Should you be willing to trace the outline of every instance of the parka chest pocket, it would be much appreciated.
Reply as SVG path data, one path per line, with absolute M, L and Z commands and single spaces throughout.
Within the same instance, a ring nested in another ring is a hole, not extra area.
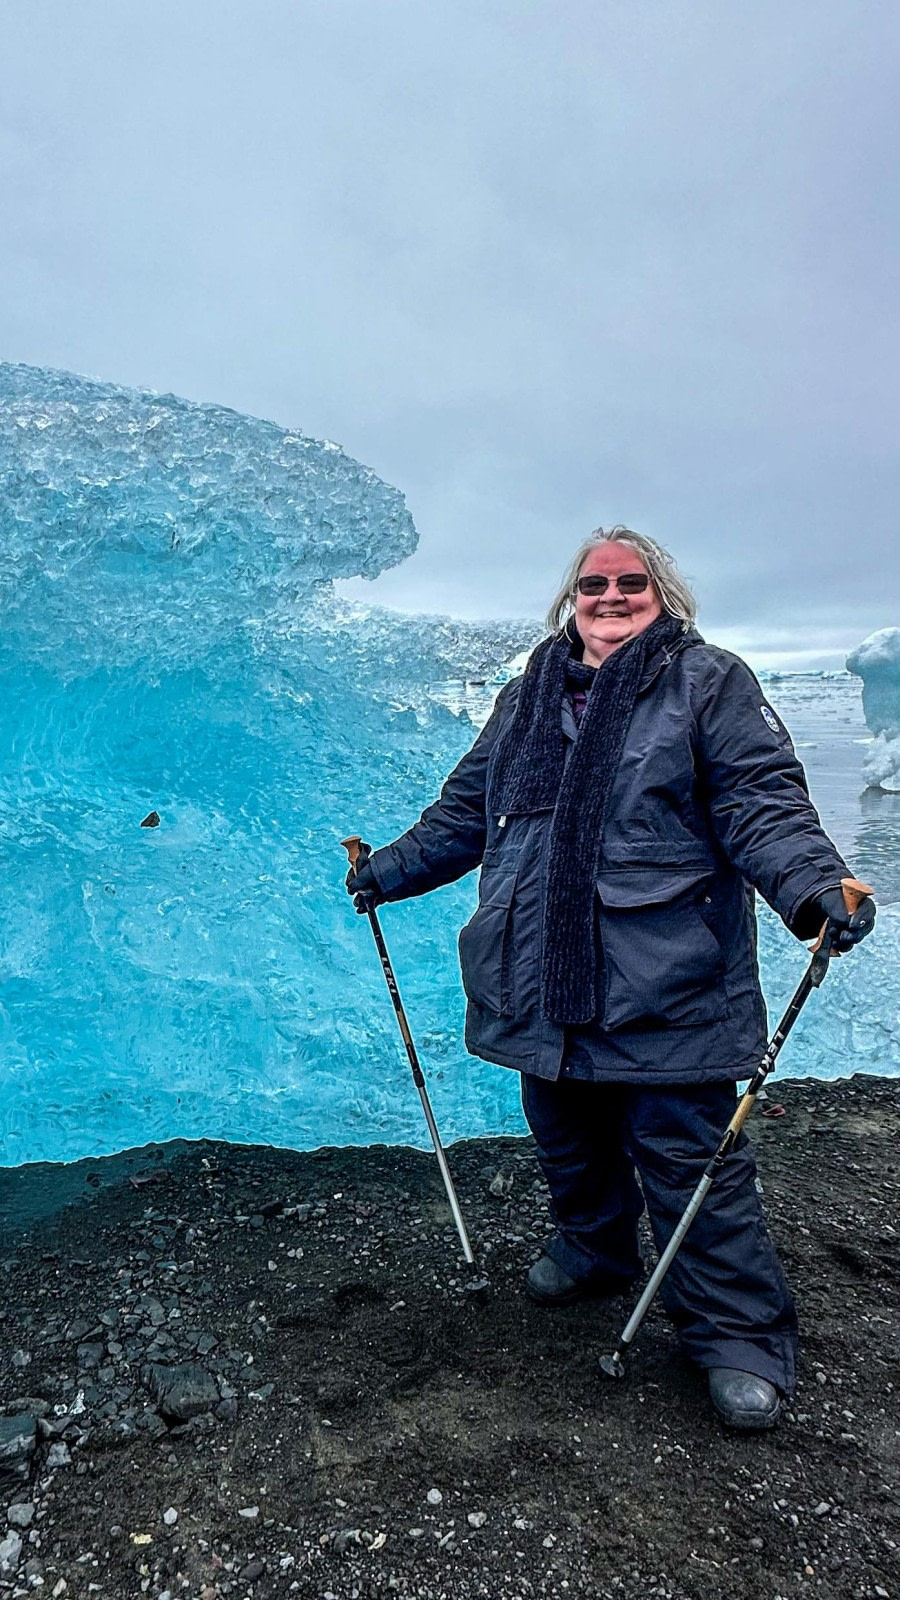
M 604 869 L 597 878 L 597 924 L 602 955 L 601 1026 L 609 1031 L 625 1027 L 691 1026 L 721 1018 L 727 1010 L 724 986 L 725 959 L 711 922 L 712 899 L 709 890 L 713 874 L 709 868 L 640 866 Z
M 470 1001 L 498 1015 L 513 1015 L 513 991 L 511 965 L 511 921 L 517 874 L 516 870 L 492 872 L 482 879 L 478 909 L 459 934 L 459 956 L 464 990 Z

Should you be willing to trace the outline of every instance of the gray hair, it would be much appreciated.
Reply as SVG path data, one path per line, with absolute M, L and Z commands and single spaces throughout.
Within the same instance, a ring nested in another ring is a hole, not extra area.
M 608 529 L 598 528 L 580 546 L 566 572 L 563 582 L 548 611 L 546 624 L 551 633 L 561 632 L 574 609 L 577 579 L 589 554 L 604 543 L 621 543 L 634 550 L 639 556 L 650 577 L 664 613 L 682 621 L 686 630 L 695 622 L 697 610 L 695 598 L 669 552 L 651 537 L 633 531 L 622 525 L 616 525 Z

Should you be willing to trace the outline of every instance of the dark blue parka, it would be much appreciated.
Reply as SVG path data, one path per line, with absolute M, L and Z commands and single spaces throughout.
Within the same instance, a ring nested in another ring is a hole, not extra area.
M 566 1029 L 542 1016 L 540 997 L 543 914 L 551 811 L 502 816 L 491 805 L 492 760 L 515 709 L 521 678 L 505 686 L 483 731 L 448 779 L 439 798 L 406 834 L 371 856 L 372 867 L 388 901 L 423 894 L 481 866 L 478 909 L 459 935 L 460 962 L 467 999 L 466 1045 L 475 1056 L 554 1080 L 563 1066 L 593 1080 L 686 1083 L 749 1076 L 765 1047 L 766 1020 L 757 967 L 754 889 L 758 891 L 790 928 L 807 898 L 850 873 L 821 826 L 791 741 L 746 663 L 691 631 L 648 661 L 607 808 L 596 886 L 595 927 L 601 955 L 597 1021 L 588 1028 Z M 564 700 L 561 712 L 566 738 L 577 737 L 571 710 Z

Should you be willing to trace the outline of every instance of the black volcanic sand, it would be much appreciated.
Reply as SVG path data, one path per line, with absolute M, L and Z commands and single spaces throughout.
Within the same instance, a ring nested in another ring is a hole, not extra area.
M 31 1463 L 9 1446 L 0 1464 L 0 1590 L 15 1595 L 213 1600 L 217 1597 L 474 1597 L 789 1597 L 900 1597 L 900 1402 L 897 1395 L 900 1086 L 858 1077 L 837 1085 L 795 1084 L 773 1087 L 787 1114 L 753 1121 L 770 1220 L 799 1303 L 805 1337 L 798 1392 L 780 1429 L 768 1435 L 728 1435 L 709 1412 L 703 1379 L 679 1358 L 663 1314 L 654 1311 L 633 1353 L 627 1382 L 605 1380 L 596 1366 L 630 1308 L 620 1300 L 545 1311 L 526 1300 L 521 1281 L 547 1230 L 547 1199 L 527 1140 L 501 1139 L 455 1146 L 450 1160 L 492 1283 L 484 1305 L 464 1292 L 457 1245 L 433 1157 L 404 1149 L 328 1150 L 309 1154 L 208 1143 L 147 1148 L 105 1161 L 0 1171 L 2 1431 L 15 1413 L 38 1419 Z

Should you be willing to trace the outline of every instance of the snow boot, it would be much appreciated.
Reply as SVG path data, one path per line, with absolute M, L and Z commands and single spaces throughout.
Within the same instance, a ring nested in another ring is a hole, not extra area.
M 752 1373 L 726 1367 L 715 1367 L 708 1369 L 709 1398 L 719 1418 L 730 1428 L 742 1430 L 761 1430 L 773 1427 L 777 1421 L 781 1410 L 781 1400 L 774 1385 Z

